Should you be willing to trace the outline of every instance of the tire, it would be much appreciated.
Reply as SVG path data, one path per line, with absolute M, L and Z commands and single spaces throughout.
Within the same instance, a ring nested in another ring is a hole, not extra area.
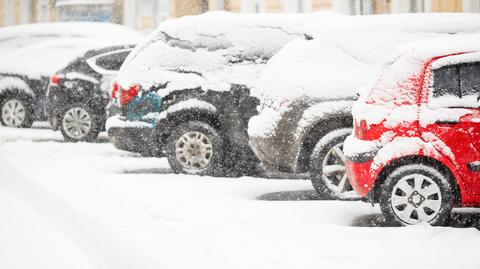
M 444 225 L 449 219 L 453 205 L 453 189 L 451 184 L 447 177 L 432 167 L 424 164 L 409 164 L 398 168 L 388 175 L 385 181 L 381 186 L 381 191 L 380 204 L 382 212 L 390 225 L 397 226 L 403 226 L 424 223 L 428 223 L 432 225 Z
M 348 179 L 344 164 L 345 158 L 342 151 L 343 147 L 343 143 L 347 136 L 351 134 L 352 130 L 351 128 L 344 128 L 332 131 L 328 133 L 319 140 L 313 150 L 310 159 L 310 176 L 312 184 L 321 199 L 338 199 L 338 195 L 347 191 L 351 191 L 352 188 Z
M 96 140 L 100 131 L 99 124 L 99 120 L 95 116 L 91 109 L 81 104 L 72 105 L 63 110 L 59 126 L 62 134 L 66 142 L 78 142 L 83 141 L 88 142 L 92 142 Z
M 2 101 L 0 105 L 0 121 L 3 126 L 19 128 L 30 128 L 33 123 L 34 114 L 30 99 L 28 97 L 14 96 L 6 96 Z
M 198 121 L 191 121 L 179 125 L 174 129 L 168 139 L 167 152 L 167 157 L 170 165 L 175 173 L 180 173 L 202 175 L 218 175 L 223 173 L 222 161 L 224 156 L 223 141 L 215 129 L 206 123 Z

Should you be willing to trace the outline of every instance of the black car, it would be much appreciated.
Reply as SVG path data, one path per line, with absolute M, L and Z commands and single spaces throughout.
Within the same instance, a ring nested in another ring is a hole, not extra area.
M 144 35 L 129 28 L 120 25 L 104 23 L 77 22 L 79 23 L 43 23 L 4 27 L 0 28 L 0 123 L 5 126 L 12 127 L 22 127 L 27 128 L 31 126 L 34 120 L 46 120 L 45 101 L 47 86 L 50 78 L 55 71 L 63 67 L 75 58 L 84 54 L 88 50 L 96 48 L 116 45 L 136 43 L 143 39 Z
M 99 49 L 91 50 L 87 52 L 83 56 L 76 59 L 70 63 L 51 77 L 47 92 L 46 109 L 49 121 L 54 131 L 60 129 L 66 141 L 92 141 L 96 139 L 99 133 L 105 129 L 105 123 L 107 116 L 107 106 L 109 102 L 109 91 L 111 82 L 124 61 L 134 46 L 135 45 L 128 45 L 124 46 L 116 46 Z
M 310 15 L 286 15 L 279 14 L 270 16 L 234 14 L 221 12 L 181 18 L 165 22 L 144 42 L 138 45 L 127 59 L 119 72 L 112 90 L 112 95 L 121 108 L 120 114 L 109 118 L 106 125 L 112 141 L 117 148 L 139 152 L 145 155 L 161 156 L 165 153 L 174 172 L 204 175 L 241 175 L 250 174 L 256 168 L 258 161 L 248 143 L 247 125 L 249 118 L 256 114 L 257 99 L 250 95 L 250 91 L 254 86 L 266 62 L 290 40 L 309 38 L 303 33 L 301 25 L 311 19 Z

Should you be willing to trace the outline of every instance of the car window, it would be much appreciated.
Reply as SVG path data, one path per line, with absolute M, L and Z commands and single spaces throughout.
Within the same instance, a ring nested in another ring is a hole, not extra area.
M 96 65 L 106 70 L 114 71 L 118 71 L 123 63 L 125 59 L 128 55 L 130 51 L 123 51 L 118 53 L 105 55 L 105 56 L 98 57 L 95 62 Z
M 440 68 L 433 71 L 433 83 L 430 89 L 429 106 L 433 108 L 476 108 L 480 107 L 480 104 L 477 100 L 480 93 L 480 63 L 465 63 L 463 64 L 453 65 Z
M 461 91 L 461 97 L 472 96 L 478 97 L 480 93 L 480 63 L 467 63 L 469 64 L 464 64 L 460 66 Z
M 432 97 L 437 98 L 445 96 L 451 96 L 460 97 L 459 67 L 455 65 L 456 66 L 448 66 L 437 69 L 433 71 L 433 78 Z

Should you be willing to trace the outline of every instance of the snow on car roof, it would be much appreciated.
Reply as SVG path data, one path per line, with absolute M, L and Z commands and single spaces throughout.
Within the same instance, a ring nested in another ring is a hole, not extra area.
M 375 78 L 386 62 L 390 61 L 398 52 L 397 47 L 402 44 L 443 37 L 447 37 L 454 33 L 474 32 L 480 30 L 480 15 L 472 14 L 396 14 L 392 15 L 354 16 L 332 16 L 328 25 L 316 22 L 306 26 L 308 30 L 316 39 L 309 41 L 295 41 L 285 47 L 269 61 L 259 81 L 255 93 L 274 100 L 295 99 L 304 96 L 319 98 L 338 98 L 350 96 L 354 96 L 357 88 L 368 83 Z M 431 51 L 439 44 L 430 44 L 425 47 L 425 51 Z
M 53 39 L 78 37 L 79 38 L 87 37 L 108 38 L 118 40 L 123 40 L 124 43 L 137 43 L 145 39 L 145 35 L 127 27 L 121 25 L 109 23 L 89 22 L 56 22 L 54 23 L 38 23 L 4 27 L 0 28 L 0 54 L 8 53 L 15 49 L 25 46 Z
M 167 85 L 162 92 L 166 95 L 170 90 L 200 87 L 218 90 L 223 89 L 228 89 L 231 83 L 253 86 L 257 80 L 264 63 L 287 43 L 296 38 L 307 38 L 302 29 L 306 23 L 318 17 L 318 14 L 234 14 L 226 12 L 210 12 L 197 16 L 188 16 L 164 22 L 149 36 L 147 41 L 136 47 L 126 60 L 119 73 L 117 80 L 122 86 L 126 88 L 135 83 L 139 84 L 144 88 L 149 88 L 156 85 Z
M 0 56 L 0 62 L 9 64 L 4 64 L 0 65 L 0 73 L 5 74 L 23 75 L 33 79 L 39 79 L 43 76 L 51 76 L 53 73 L 62 68 L 72 60 L 85 54 L 88 50 L 116 45 L 121 45 L 121 43 L 116 44 L 114 40 L 97 38 L 62 38 L 38 43 L 18 49 L 10 53 Z

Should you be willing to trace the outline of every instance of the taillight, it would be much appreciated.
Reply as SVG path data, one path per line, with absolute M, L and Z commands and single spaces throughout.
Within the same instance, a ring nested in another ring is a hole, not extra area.
M 365 135 L 368 129 L 367 122 L 364 120 L 360 120 L 360 121 L 355 127 L 355 136 L 360 139 L 365 139 Z
M 112 86 L 111 94 L 111 98 L 114 99 L 116 99 L 118 96 L 118 89 L 119 87 L 117 82 L 114 82 Z
M 55 74 L 51 76 L 50 80 L 50 84 L 54 86 L 58 86 L 63 78 L 63 76 L 58 74 Z
M 118 88 L 120 105 L 125 105 L 127 104 L 137 95 L 141 88 L 139 85 L 135 84 L 136 85 L 133 85 L 129 88 L 125 90 L 120 85 Z

